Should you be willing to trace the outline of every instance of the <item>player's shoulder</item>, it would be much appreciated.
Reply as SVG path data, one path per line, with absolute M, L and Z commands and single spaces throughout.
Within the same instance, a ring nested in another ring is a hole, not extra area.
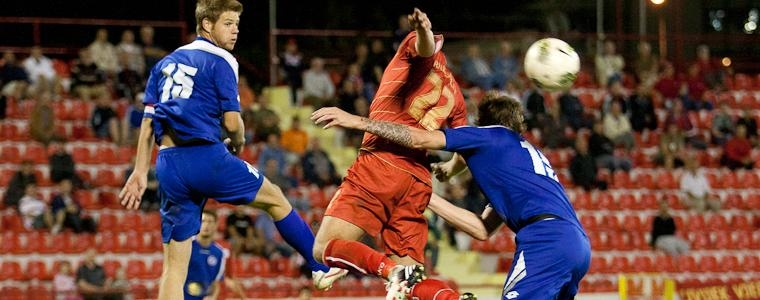
M 199 38 L 194 41 L 178 48 L 175 52 L 187 51 L 191 51 L 197 55 L 203 54 L 203 59 L 215 59 L 224 61 L 237 73 L 239 65 L 235 57 L 231 53 L 226 50 L 215 45 L 209 41 L 203 38 Z

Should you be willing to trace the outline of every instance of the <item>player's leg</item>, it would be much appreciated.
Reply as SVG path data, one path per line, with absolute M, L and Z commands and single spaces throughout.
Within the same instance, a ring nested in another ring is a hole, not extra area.
M 364 229 L 357 226 L 352 223 L 337 217 L 329 216 L 325 216 L 315 239 L 314 256 L 328 266 L 352 270 L 367 275 L 373 275 L 384 278 L 387 278 L 391 270 L 396 264 L 395 262 L 385 255 L 376 251 L 370 247 L 363 243 L 358 241 L 365 233 Z
M 187 275 L 189 262 L 192 250 L 192 239 L 187 239 L 183 241 L 178 241 L 172 240 L 168 243 L 163 244 L 164 251 L 163 270 L 160 278 L 158 300 L 182 299 L 184 295 L 183 289 Z

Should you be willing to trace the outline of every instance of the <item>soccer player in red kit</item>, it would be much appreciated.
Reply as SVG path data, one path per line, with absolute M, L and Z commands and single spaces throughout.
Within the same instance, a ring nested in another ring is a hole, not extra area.
M 366 133 L 358 157 L 348 170 L 345 179 L 328 206 L 321 226 L 316 236 L 314 251 L 315 258 L 328 265 L 386 278 L 390 281 L 406 281 L 408 277 L 421 275 L 424 271 L 420 266 L 424 260 L 424 249 L 428 236 L 426 220 L 423 214 L 431 196 L 431 176 L 426 164 L 426 150 L 408 149 L 372 134 Z M 445 56 L 441 49 L 443 42 L 443 36 L 433 34 L 430 21 L 425 13 L 416 8 L 408 17 L 412 30 L 400 45 L 395 55 L 386 68 L 378 90 L 370 108 L 369 118 L 413 126 L 428 130 L 436 130 L 444 126 L 455 127 L 466 125 L 466 109 L 460 89 L 447 65 Z M 365 233 L 375 237 L 381 234 L 386 253 L 379 253 L 358 241 Z

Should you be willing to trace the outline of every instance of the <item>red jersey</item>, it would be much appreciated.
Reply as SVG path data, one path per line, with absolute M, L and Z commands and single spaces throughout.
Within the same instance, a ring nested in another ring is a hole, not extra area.
M 395 55 L 386 68 L 375 97 L 370 107 L 369 119 L 387 121 L 429 130 L 436 130 L 444 126 L 455 127 L 467 125 L 464 99 L 459 87 L 447 65 L 445 55 L 440 50 L 444 37 L 435 35 L 435 53 L 429 57 L 420 57 L 416 50 L 417 33 L 413 30 L 401 43 Z M 369 133 L 365 133 L 361 149 L 370 153 L 387 163 L 408 172 L 425 183 L 432 184 L 430 173 L 424 165 L 426 150 L 409 149 Z

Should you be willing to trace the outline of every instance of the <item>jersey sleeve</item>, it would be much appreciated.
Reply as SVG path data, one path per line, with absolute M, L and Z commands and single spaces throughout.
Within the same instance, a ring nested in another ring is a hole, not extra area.
M 233 67 L 226 63 L 221 63 L 216 65 L 214 72 L 214 77 L 213 79 L 216 84 L 217 92 L 219 99 L 221 108 L 223 112 L 232 111 L 240 112 L 239 94 L 238 89 L 236 71 L 232 69 Z
M 443 129 L 446 139 L 446 145 L 444 150 L 454 152 L 466 151 L 476 149 L 485 145 L 488 144 L 491 138 L 487 128 L 463 126 L 465 127 L 451 128 Z
M 159 82 L 163 75 L 159 72 L 158 63 L 151 71 L 145 88 L 144 95 L 143 103 L 145 107 L 143 114 L 143 118 L 152 118 L 155 111 L 154 107 L 159 101 L 159 97 L 158 90 Z

